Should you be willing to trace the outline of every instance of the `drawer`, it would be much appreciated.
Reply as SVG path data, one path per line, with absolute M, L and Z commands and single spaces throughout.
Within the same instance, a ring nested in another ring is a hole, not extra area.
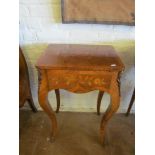
M 59 89 L 57 88 L 66 89 L 75 92 L 87 92 L 93 90 L 105 88 L 107 89 L 109 88 L 111 83 L 112 75 L 110 72 L 94 71 L 75 71 L 53 70 L 49 70 L 48 72 L 47 70 L 47 75 L 50 89 Z

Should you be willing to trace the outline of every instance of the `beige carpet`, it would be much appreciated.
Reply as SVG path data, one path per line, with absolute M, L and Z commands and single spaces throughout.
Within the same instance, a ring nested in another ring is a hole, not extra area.
M 99 127 L 101 116 L 96 115 L 96 113 L 81 113 L 61 112 L 56 114 L 58 122 L 59 128 L 59 133 L 54 143 L 50 143 L 49 140 L 50 123 L 48 118 L 44 112 L 34 113 L 30 111 L 25 111 L 21 110 L 20 113 L 20 135 L 19 133 L 20 139 L 20 155 L 135 155 L 135 149 L 134 126 L 135 128 L 134 120 L 135 118 L 133 114 L 127 117 L 123 114 L 118 114 L 114 115 L 112 119 L 109 122 L 106 132 L 106 141 L 105 145 L 101 145 L 99 139 Z

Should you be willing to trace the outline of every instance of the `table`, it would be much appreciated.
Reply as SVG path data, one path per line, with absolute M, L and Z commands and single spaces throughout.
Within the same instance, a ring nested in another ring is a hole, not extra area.
M 54 112 L 47 99 L 49 90 L 50 91 L 54 89 L 57 97 L 57 112 L 59 111 L 60 101 L 59 89 L 64 89 L 76 93 L 84 93 L 95 90 L 99 90 L 98 103 L 98 112 L 103 92 L 108 92 L 111 96 L 111 102 L 108 108 L 104 114 L 101 121 L 100 126 L 100 135 L 101 143 L 103 143 L 105 134 L 105 128 L 108 121 L 117 110 L 119 106 L 120 102 L 120 74 L 124 69 L 124 65 L 112 46 L 108 45 L 84 45 L 62 44 L 50 44 L 40 57 L 37 62 L 36 66 L 38 71 L 39 81 L 38 96 L 40 105 L 50 118 L 51 122 L 51 141 L 54 141 L 56 135 L 58 130 L 56 117 Z

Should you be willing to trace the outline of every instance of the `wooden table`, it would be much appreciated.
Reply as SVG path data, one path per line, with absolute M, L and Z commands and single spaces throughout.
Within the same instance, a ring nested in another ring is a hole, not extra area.
M 120 77 L 120 73 L 124 70 L 124 66 L 122 62 L 112 46 L 107 46 L 109 45 L 104 46 L 98 45 L 100 46 L 92 45 L 77 45 L 57 44 L 53 44 L 48 46 L 48 47 L 39 59 L 36 66 L 38 70 L 39 76 L 39 86 L 38 93 L 40 106 L 42 107 L 49 117 L 51 121 L 52 130 L 51 135 L 51 141 L 54 140 L 57 133 L 57 122 L 55 114 L 52 108 L 49 104 L 47 97 L 49 91 L 54 90 L 56 94 L 57 98 L 57 112 L 59 111 L 60 101 L 59 89 L 64 89 L 76 93 L 84 93 L 95 90 L 99 90 L 98 103 L 97 108 L 98 106 L 98 114 L 101 101 L 104 91 L 111 95 L 111 103 L 102 118 L 100 126 L 100 132 L 101 142 L 103 143 L 105 132 L 105 127 L 108 121 L 117 110 L 119 106 L 120 102 L 120 83 L 119 79 Z

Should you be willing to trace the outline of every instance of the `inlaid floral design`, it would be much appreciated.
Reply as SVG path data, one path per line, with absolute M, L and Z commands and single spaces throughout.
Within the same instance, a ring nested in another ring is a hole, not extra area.
M 61 76 L 56 74 L 55 76 L 51 76 L 49 77 L 50 81 L 50 86 L 54 88 L 60 87 L 65 89 L 65 88 L 72 91 L 78 92 L 89 91 L 93 89 L 100 89 L 98 88 L 102 87 L 108 88 L 110 86 L 111 78 L 111 77 L 106 75 L 105 77 L 102 75 L 98 75 L 76 74 L 69 74 L 61 75 Z

